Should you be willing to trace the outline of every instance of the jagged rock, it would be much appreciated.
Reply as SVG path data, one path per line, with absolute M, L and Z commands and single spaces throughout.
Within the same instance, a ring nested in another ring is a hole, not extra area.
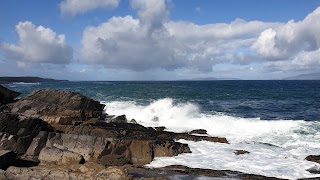
M 115 117 L 113 116 L 108 116 L 106 120 L 106 122 L 111 123 L 128 123 L 128 121 L 126 117 L 126 115 L 122 115 L 118 116 Z
M 197 130 L 193 130 L 188 134 L 207 134 L 207 130 L 203 129 L 195 129 Z
M 33 159 L 39 156 L 41 150 L 45 147 L 47 139 L 49 133 L 45 131 L 41 131 L 35 138 L 34 137 L 30 145 L 25 154 L 25 156 L 30 158 Z
M 320 164 L 320 155 L 310 155 L 305 158 L 305 159 L 309 161 L 315 162 Z
M 248 154 L 251 152 L 244 150 L 235 150 L 234 153 L 236 155 Z
M 11 90 L 4 87 L 5 86 L 0 85 L 0 107 L 3 104 L 7 104 L 13 102 L 15 98 L 19 96 L 21 93 L 14 91 Z
M 14 151 L 4 150 L 0 150 L 0 169 L 8 167 L 10 164 L 16 160 L 16 153 L 12 152 Z
M 17 113 L 21 116 L 30 117 L 39 117 L 44 120 L 52 124 L 70 124 L 74 121 L 82 121 L 87 120 L 93 118 L 103 118 L 103 110 L 104 106 L 98 102 L 77 93 L 60 90 L 36 90 L 27 96 L 14 103 L 10 105 L 12 113 Z
M 156 141 L 156 142 L 154 146 L 154 156 L 157 157 L 168 157 L 177 156 L 178 154 L 185 153 L 191 153 L 190 149 L 187 144 L 183 144 L 172 141 Z
M 0 150 L 11 150 L 15 152 L 20 155 L 24 154 L 27 150 L 33 139 L 35 137 L 39 134 L 40 131 L 53 131 L 54 129 L 47 123 L 40 119 L 30 118 L 21 120 L 17 115 L 15 115 L 4 113 L 0 113 Z

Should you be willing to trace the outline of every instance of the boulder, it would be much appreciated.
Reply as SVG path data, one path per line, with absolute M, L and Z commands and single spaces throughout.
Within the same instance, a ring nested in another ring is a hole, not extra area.
M 309 172 L 313 174 L 320 174 L 320 166 L 314 166 L 308 169 L 306 170 Z
M 16 160 L 16 153 L 12 152 L 14 151 L 4 150 L 0 150 L 0 169 L 3 169 L 7 167 Z
M 104 106 L 98 102 L 84 96 L 78 93 L 60 90 L 36 90 L 27 96 L 14 103 L 10 105 L 11 112 L 17 113 L 21 116 L 28 117 L 39 117 L 44 120 L 52 124 L 70 124 L 74 121 L 84 121 L 93 118 L 103 118 L 103 110 Z
M 190 131 L 189 135 L 190 134 L 207 134 L 207 130 L 203 129 L 198 129 Z
M 251 152 L 244 150 L 235 150 L 234 153 L 236 155 L 248 154 Z
M 309 161 L 315 162 L 320 164 L 320 155 L 310 155 L 305 158 L 305 159 Z
M 21 93 L 8 89 L 5 87 L 1 85 L 0 86 L 0 107 L 2 103 L 3 104 L 7 104 L 13 102 L 15 98 L 19 96 Z

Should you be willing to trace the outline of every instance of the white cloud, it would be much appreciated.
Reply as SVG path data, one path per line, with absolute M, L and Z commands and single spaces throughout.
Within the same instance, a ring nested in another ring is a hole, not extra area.
M 199 25 L 189 22 L 175 22 L 168 19 L 168 12 L 166 8 L 166 4 L 164 0 L 131 0 L 132 7 L 138 11 L 139 19 L 135 19 L 131 16 L 119 17 L 114 17 L 96 27 L 87 27 L 83 33 L 82 42 L 82 47 L 80 51 L 80 58 L 81 62 L 92 64 L 101 64 L 108 68 L 121 68 L 139 71 L 154 68 L 172 69 L 187 68 L 197 69 L 203 71 L 211 71 L 213 65 L 226 62 L 243 64 L 251 61 L 253 56 L 249 53 L 245 55 L 244 51 L 250 51 L 250 46 L 254 42 L 256 37 L 264 30 L 270 27 L 278 26 L 280 23 L 268 23 L 257 21 L 246 21 L 238 19 L 228 24 L 224 23 L 218 24 Z
M 35 25 L 30 22 L 26 21 L 27 22 L 19 22 L 16 26 L 16 30 L 18 34 L 19 38 L 19 44 L 17 45 L 6 43 L 0 43 L 0 49 L 4 51 L 7 60 L 8 59 L 17 60 L 18 65 L 22 66 L 26 66 L 30 63 L 42 63 L 63 64 L 68 63 L 72 60 L 73 54 L 72 48 L 67 45 L 65 41 L 65 35 L 61 34 L 57 35 L 52 29 L 41 26 L 36 27 Z
M 292 20 L 287 23 L 277 27 L 268 29 L 262 32 L 257 40 L 252 47 L 257 53 L 268 60 L 291 60 L 296 58 L 298 54 L 304 51 L 308 52 L 317 51 L 320 47 L 320 32 L 319 34 L 320 26 L 320 7 L 319 7 L 307 16 L 304 20 L 297 22 Z
M 298 71 L 305 71 L 312 70 L 316 69 L 319 70 L 320 64 L 320 49 L 313 51 L 302 51 L 298 53 L 295 57 L 289 60 L 287 60 L 272 62 L 266 63 L 266 69 L 270 71 L 293 71 L 291 70 Z
M 83 14 L 86 12 L 99 8 L 116 8 L 119 4 L 120 0 L 64 0 L 60 3 L 59 7 L 60 6 L 61 15 L 64 16 L 69 16 L 73 17 L 79 14 Z

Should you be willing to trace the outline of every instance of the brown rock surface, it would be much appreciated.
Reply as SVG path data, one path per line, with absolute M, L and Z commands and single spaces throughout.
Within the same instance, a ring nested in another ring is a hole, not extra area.
M 32 179 L 55 180 L 129 180 L 133 178 L 128 174 L 125 168 L 121 167 L 95 168 L 98 166 L 94 164 L 90 164 L 89 166 L 86 166 L 87 170 L 85 171 L 81 171 L 85 165 L 81 166 L 50 166 L 44 165 L 33 167 L 10 167 L 5 171 L 0 171 L 0 178 L 4 179 L 13 180 Z
M 72 92 L 60 90 L 36 90 L 27 96 L 14 103 L 10 105 L 11 112 L 20 114 L 21 116 L 30 117 L 40 117 L 51 124 L 69 124 L 73 121 L 83 121 L 87 119 L 94 118 L 101 118 L 104 106 L 98 102 L 79 94 L 79 93 Z
M 310 155 L 305 158 L 305 159 L 309 161 L 315 162 L 320 164 L 320 155 Z

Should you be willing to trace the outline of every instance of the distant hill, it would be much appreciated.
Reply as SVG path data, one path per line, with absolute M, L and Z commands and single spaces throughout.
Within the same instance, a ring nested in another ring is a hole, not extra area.
M 187 79 L 179 80 L 182 81 L 212 81 L 227 80 L 240 80 L 242 79 L 234 78 L 219 78 L 207 77 L 205 78 L 201 78 Z
M 29 83 L 46 82 L 66 82 L 69 80 L 57 80 L 48 78 L 32 77 L 26 76 L 28 77 L 0 77 L 0 85 L 1 83 L 3 84 L 17 82 Z
M 313 73 L 309 74 L 303 74 L 295 76 L 288 77 L 283 79 L 284 80 L 320 80 L 320 73 Z

